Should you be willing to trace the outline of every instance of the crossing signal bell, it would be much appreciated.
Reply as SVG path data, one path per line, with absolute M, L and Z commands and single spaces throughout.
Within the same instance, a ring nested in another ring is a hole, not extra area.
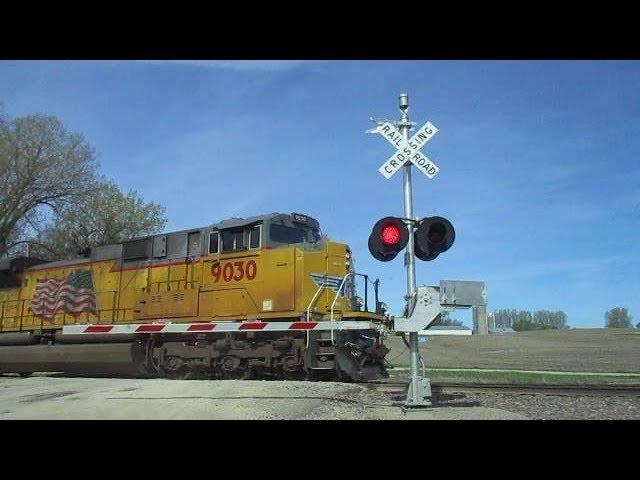
M 439 254 L 448 250 L 453 244 L 455 240 L 455 231 L 452 224 L 446 218 L 436 216 L 424 218 L 417 223 L 414 233 L 414 251 L 417 258 L 424 261 L 434 260 Z M 402 219 L 395 217 L 385 217 L 376 222 L 370 235 L 368 243 L 370 253 L 379 261 L 392 261 L 401 250 L 405 248 L 409 237 L 409 232 L 408 228 Z
M 409 238 L 409 231 L 402 219 L 394 217 L 386 217 L 379 220 L 374 226 L 369 238 L 368 244 L 370 252 L 377 260 L 384 261 L 389 261 L 395 258 L 399 251 L 405 248 Z

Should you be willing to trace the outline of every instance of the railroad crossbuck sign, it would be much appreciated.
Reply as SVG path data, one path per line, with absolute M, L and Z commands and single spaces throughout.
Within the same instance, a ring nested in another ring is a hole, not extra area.
M 388 141 L 398 149 L 378 170 L 385 178 L 390 179 L 408 161 L 412 162 L 420 171 L 430 178 L 434 178 L 440 170 L 438 166 L 427 157 L 419 151 L 439 130 L 429 121 L 421 128 L 406 142 L 400 131 L 391 122 L 385 122 L 366 132 L 371 133 L 379 133 Z

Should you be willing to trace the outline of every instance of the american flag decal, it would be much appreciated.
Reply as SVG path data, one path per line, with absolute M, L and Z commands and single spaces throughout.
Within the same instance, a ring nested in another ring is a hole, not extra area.
M 30 305 L 30 310 L 36 315 L 50 319 L 60 310 L 73 315 L 78 315 L 84 311 L 97 313 L 96 301 L 91 270 L 74 270 L 66 279 L 43 279 L 37 281 L 35 293 Z

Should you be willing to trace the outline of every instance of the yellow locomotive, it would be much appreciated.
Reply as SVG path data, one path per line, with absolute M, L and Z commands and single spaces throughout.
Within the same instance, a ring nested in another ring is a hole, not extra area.
M 289 378 L 304 378 L 328 375 L 357 381 L 386 375 L 383 359 L 387 351 L 380 338 L 380 327 L 387 319 L 383 305 L 378 299 L 378 282 L 354 271 L 352 256 L 348 246 L 322 237 L 318 222 L 308 215 L 274 213 L 242 219 L 229 219 L 210 226 L 162 234 L 94 248 L 87 256 L 72 260 L 46 262 L 27 257 L 0 260 L 0 372 L 60 371 L 90 373 L 119 373 L 176 377 L 247 378 L 255 374 Z M 356 295 L 356 276 L 364 277 L 364 300 Z

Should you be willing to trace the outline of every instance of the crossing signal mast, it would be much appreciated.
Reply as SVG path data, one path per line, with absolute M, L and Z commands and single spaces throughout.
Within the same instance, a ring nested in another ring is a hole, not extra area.
M 405 265 L 407 274 L 406 319 L 396 319 L 394 331 L 409 332 L 409 342 L 411 366 L 411 381 L 408 385 L 406 406 L 417 407 L 430 405 L 431 390 L 428 378 L 418 372 L 419 353 L 418 348 L 418 330 L 411 319 L 416 309 L 418 294 L 415 271 L 415 258 L 425 261 L 432 261 L 452 246 L 455 240 L 455 230 L 450 221 L 443 217 L 435 216 L 415 219 L 413 215 L 411 174 L 413 165 L 431 180 L 439 173 L 440 168 L 419 150 L 439 131 L 434 125 L 428 122 L 409 139 L 409 131 L 416 123 L 409 121 L 408 115 L 409 101 L 408 95 L 403 93 L 399 97 L 400 121 L 373 120 L 377 126 L 367 132 L 381 135 L 398 150 L 383 163 L 378 170 L 386 179 L 390 179 L 398 170 L 403 169 L 404 217 L 384 217 L 376 222 L 369 237 L 368 244 L 370 252 L 377 260 L 385 262 L 392 261 L 406 246 Z

